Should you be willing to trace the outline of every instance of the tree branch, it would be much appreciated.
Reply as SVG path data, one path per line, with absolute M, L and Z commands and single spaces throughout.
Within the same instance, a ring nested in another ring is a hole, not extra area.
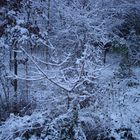
M 66 89 L 66 88 L 61 86 L 61 85 L 58 84 L 47 76 L 46 74 L 38 65 L 34 60 L 32 57 L 32 56 L 29 55 L 25 50 L 25 48 L 24 50 L 21 46 L 20 48 L 30 59 L 35 65 L 40 72 L 46 77 L 46 79 L 58 87 L 68 92 L 72 91 L 70 89 Z

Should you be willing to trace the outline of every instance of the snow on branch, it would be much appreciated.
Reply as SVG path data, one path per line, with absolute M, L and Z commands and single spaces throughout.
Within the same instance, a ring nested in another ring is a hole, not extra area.
M 60 67 L 61 66 L 65 63 L 66 63 L 69 58 L 70 58 L 70 54 L 67 54 L 69 55 L 65 58 L 67 59 L 64 59 L 64 61 L 60 63 L 48 63 L 34 56 L 32 56 L 33 58 L 40 62 L 44 64 L 49 65 Z
M 72 92 L 77 86 L 77 84 L 78 86 L 80 81 L 81 83 L 82 77 L 82 72 L 81 71 L 78 80 L 75 82 L 75 83 L 73 87 L 70 89 L 64 87 L 54 81 L 47 76 L 47 75 L 40 67 L 30 54 L 29 55 L 23 47 L 20 47 L 20 48 L 30 59 L 35 65 L 40 72 L 44 75 L 44 79 L 45 78 L 52 83 L 58 87 L 68 92 Z M 82 71 L 83 69 L 82 67 L 81 70 Z
M 22 51 L 26 54 L 35 65 L 37 68 L 46 78 L 48 80 L 55 85 L 60 88 L 64 90 L 69 92 L 70 91 L 72 90 L 66 89 L 66 88 L 61 86 L 61 85 L 58 84 L 47 76 L 46 74 L 34 60 L 33 57 L 28 54 L 25 50 L 26 49 L 24 49 L 21 47 L 20 47 Z
M 41 80 L 47 78 L 45 76 L 39 77 L 26 78 L 18 76 L 18 75 L 13 74 L 12 76 L 7 76 L 7 78 L 12 78 L 21 80 L 32 81 L 36 81 Z

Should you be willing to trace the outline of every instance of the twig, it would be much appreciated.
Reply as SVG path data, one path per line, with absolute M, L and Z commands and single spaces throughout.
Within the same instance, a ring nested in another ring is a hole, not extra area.
M 34 60 L 32 57 L 33 56 L 30 56 L 21 46 L 20 48 L 30 59 L 35 65 L 40 72 L 46 77 L 46 79 L 55 85 L 64 90 L 68 92 L 72 90 L 67 89 L 64 87 L 63 87 L 55 82 L 46 75 L 46 74 L 38 65 Z
M 49 65 L 60 67 L 62 65 L 66 62 L 67 62 L 68 58 L 69 60 L 69 54 L 67 57 L 63 62 L 59 63 L 54 63 L 56 64 L 52 63 L 48 63 L 34 56 L 32 56 L 33 58 L 40 62 L 44 64 Z

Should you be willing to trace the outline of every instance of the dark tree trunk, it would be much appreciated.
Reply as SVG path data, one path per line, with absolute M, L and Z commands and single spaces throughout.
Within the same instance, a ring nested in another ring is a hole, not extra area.
M 14 74 L 17 75 L 18 74 L 18 70 L 17 57 L 17 51 L 16 53 L 17 47 L 15 45 L 14 56 Z M 17 92 L 17 79 L 15 79 L 14 82 L 14 89 L 16 95 Z

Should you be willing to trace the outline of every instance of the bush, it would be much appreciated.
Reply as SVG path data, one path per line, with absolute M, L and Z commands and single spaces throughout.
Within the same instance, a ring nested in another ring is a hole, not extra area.
M 35 100 L 34 102 L 33 99 L 29 98 L 31 99 L 26 101 L 22 98 L 21 98 L 15 103 L 12 97 L 11 100 L 10 98 L 8 104 L 3 104 L 1 101 L 0 106 L 0 123 L 6 120 L 10 115 L 11 114 L 13 114 L 18 116 L 31 115 L 36 106 Z M 5 99 L 3 99 L 3 102 L 6 103 Z

